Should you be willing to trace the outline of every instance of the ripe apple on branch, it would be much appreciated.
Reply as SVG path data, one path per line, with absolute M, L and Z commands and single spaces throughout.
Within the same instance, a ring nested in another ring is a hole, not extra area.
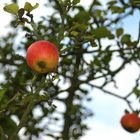
M 59 55 L 57 47 L 55 45 L 48 41 L 42 40 L 38 40 L 40 41 L 37 41 L 31 44 L 27 50 L 26 60 L 29 67 L 33 70 L 39 73 L 55 72 L 56 71 L 59 58 Z
M 140 118 L 139 118 L 137 113 L 135 112 L 131 112 L 133 113 L 126 112 L 122 117 L 120 121 L 121 124 L 123 128 L 127 131 L 131 133 L 135 133 L 136 132 L 140 129 Z

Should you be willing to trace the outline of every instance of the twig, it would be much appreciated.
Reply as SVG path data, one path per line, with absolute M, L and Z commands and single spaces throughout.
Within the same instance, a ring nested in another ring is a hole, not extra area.
M 129 107 L 132 111 L 133 113 L 134 111 L 133 107 L 132 109 L 131 102 L 125 97 L 123 97 L 114 93 L 104 89 L 103 87 L 95 85 L 90 84 L 90 86 L 92 86 L 93 87 L 101 90 L 105 93 L 113 96 L 125 101 Z
M 58 0 L 54 0 L 58 8 L 62 22 L 61 24 L 61 28 L 58 36 L 58 40 L 61 41 L 63 39 L 64 33 L 64 25 L 65 15 L 64 8 L 62 8 Z

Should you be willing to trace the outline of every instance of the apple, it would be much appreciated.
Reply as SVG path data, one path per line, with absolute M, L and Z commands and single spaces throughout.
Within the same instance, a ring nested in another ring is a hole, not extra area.
M 28 47 L 26 56 L 26 60 L 29 67 L 33 70 L 39 73 L 43 73 L 54 72 L 56 71 L 59 59 L 59 53 L 57 47 L 52 43 L 48 41 L 44 40 L 41 40 L 37 41 L 33 43 Z
M 122 117 L 120 122 L 123 128 L 127 131 L 131 133 L 137 132 L 140 128 L 140 118 L 139 118 L 137 113 L 133 112 L 131 113 L 127 113 L 123 116 Z

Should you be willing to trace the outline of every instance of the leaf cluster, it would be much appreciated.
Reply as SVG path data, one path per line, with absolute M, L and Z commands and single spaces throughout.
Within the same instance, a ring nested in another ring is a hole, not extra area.
M 88 128 L 85 120 L 93 115 L 93 110 L 84 104 L 89 104 L 92 99 L 88 92 L 92 89 L 98 89 L 110 95 L 112 95 L 126 102 L 132 111 L 134 110 L 129 100 L 130 95 L 134 94 L 139 99 L 139 91 L 138 84 L 140 76 L 136 79 L 136 85 L 129 94 L 123 97 L 106 90 L 105 89 L 108 84 L 113 84 L 116 88 L 116 76 L 128 65 L 132 62 L 140 66 L 139 58 L 140 50 L 139 42 L 140 38 L 132 40 L 131 35 L 126 33 L 119 23 L 123 21 L 124 18 L 135 12 L 135 7 L 133 7 L 131 2 L 127 3 L 123 0 L 119 1 L 115 0 L 108 2 L 107 9 L 104 9 L 98 0 L 94 0 L 88 9 L 86 9 L 78 4 L 80 0 L 55 0 L 54 2 L 50 1 L 49 5 L 54 9 L 54 13 L 50 16 L 43 16 L 38 23 L 30 22 L 28 23 L 34 28 L 32 29 L 24 25 L 21 29 L 27 33 L 24 40 L 20 40 L 16 49 L 14 45 L 14 41 L 19 34 L 16 32 L 10 33 L 5 37 L 1 38 L 0 47 L 1 56 L 0 57 L 0 64 L 1 68 L 0 72 L 3 76 L 4 80 L 0 82 L 0 122 L 7 122 L 5 124 L 1 123 L 0 130 L 0 138 L 21 139 L 17 134 L 23 126 L 26 129 L 23 135 L 28 137 L 28 139 L 39 138 L 44 134 L 55 139 L 71 140 L 70 139 L 76 140 L 80 139 Z M 37 39 L 49 40 L 58 46 L 60 57 L 57 73 L 38 74 L 30 70 L 27 65 L 25 58 L 17 54 L 18 51 L 25 52 L 28 46 Z M 32 19 L 31 11 L 38 7 L 38 3 L 34 6 L 27 2 L 26 2 L 23 8 L 19 8 L 17 4 L 12 4 L 5 6 L 4 10 L 16 16 L 19 21 L 29 22 L 23 17 L 25 13 Z M 113 59 L 117 59 L 121 60 L 121 64 L 117 67 L 113 68 L 111 66 Z M 19 122 L 19 124 L 11 117 L 15 116 Z M 99 85 L 94 84 L 97 80 L 101 80 Z M 103 43 L 106 39 L 110 44 Z M 63 110 L 59 104 L 65 107 Z M 111 17 L 108 13 L 111 13 Z M 39 112 L 39 115 L 35 112 Z M 12 129 L 6 129 L 10 127 Z

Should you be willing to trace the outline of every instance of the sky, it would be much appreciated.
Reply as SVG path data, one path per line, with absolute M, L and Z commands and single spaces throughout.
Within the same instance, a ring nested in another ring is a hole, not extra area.
M 94 116 L 86 121 L 89 125 L 91 129 L 87 131 L 85 136 L 80 139 L 83 140 L 92 140 L 90 139 L 99 140 L 104 140 L 102 139 L 109 140 L 139 140 L 140 136 L 140 131 L 134 134 L 131 134 L 125 131 L 120 125 L 119 121 L 124 112 L 124 109 L 128 107 L 127 106 L 124 102 L 114 97 L 105 94 L 98 90 L 94 90 L 96 89 L 90 91 L 90 95 L 94 98 L 93 99 L 92 103 L 89 103 L 88 106 L 93 110 Z M 133 87 L 135 79 L 138 75 L 139 69 L 135 64 L 131 64 L 133 65 L 128 65 L 116 78 L 119 88 L 118 90 L 114 89 L 112 85 L 108 85 L 108 89 L 122 95 L 124 95 L 129 92 L 132 87 Z M 125 20 L 125 21 L 122 25 L 125 29 L 126 32 L 131 33 L 133 38 L 134 38 L 138 37 L 136 36 L 138 32 L 138 19 L 140 19 L 140 15 L 137 11 L 136 13 L 133 17 L 131 16 Z M 0 3 L 0 18 L 1 22 L 0 27 L 0 35 L 4 35 L 8 32 L 8 28 L 10 30 L 7 26 L 11 18 L 10 14 L 6 13 L 3 11 L 3 7 L 5 3 L 10 3 L 10 0 L 1 0 Z M 47 11 L 49 15 L 50 13 L 51 15 L 51 11 L 42 8 L 41 5 L 43 5 L 43 1 L 41 0 L 23 0 L 21 1 L 20 2 L 20 6 L 23 6 L 26 1 L 31 2 L 35 4 L 36 2 L 40 3 L 40 6 L 37 11 L 35 9 L 34 14 L 38 15 L 38 13 L 45 16 Z M 81 0 L 81 4 L 87 7 L 88 7 L 90 3 L 93 0 Z M 112 65 L 114 65 L 120 61 L 115 59 Z M 101 0 L 104 4 L 108 0 Z M 135 104 L 135 107 L 138 108 L 138 104 Z M 38 12 L 40 9 L 41 13 Z M 132 98 L 135 100 L 135 97 Z

